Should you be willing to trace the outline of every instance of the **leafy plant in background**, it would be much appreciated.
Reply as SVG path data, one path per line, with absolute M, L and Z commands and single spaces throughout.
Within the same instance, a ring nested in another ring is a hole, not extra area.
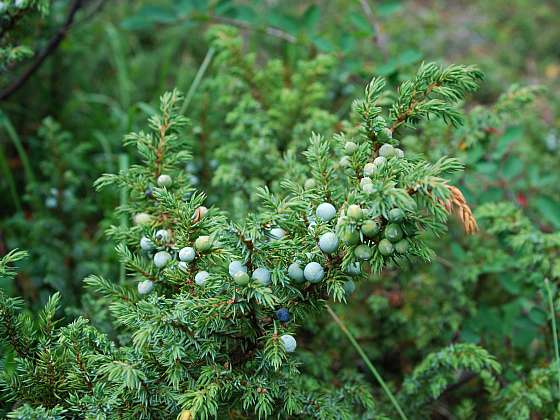
M 288 69 L 280 60 L 271 60 L 258 66 L 256 54 L 247 54 L 243 49 L 243 41 L 235 29 L 218 26 L 213 28 L 209 36 L 212 40 L 210 48 L 215 54 L 212 65 L 214 76 L 206 78 L 190 102 L 194 121 L 194 135 L 192 148 L 197 160 L 188 167 L 207 190 L 212 203 L 219 203 L 221 208 L 232 211 L 232 216 L 239 217 L 255 204 L 257 198 L 254 194 L 255 188 L 265 186 L 275 192 L 280 189 L 279 182 L 286 170 L 294 170 L 291 166 L 301 164 L 301 153 L 307 146 L 306 137 L 313 131 L 331 134 L 337 118 L 324 109 L 328 98 L 328 90 L 325 83 L 333 62 L 332 57 L 320 55 L 313 59 L 298 62 L 294 69 Z M 289 160 L 284 160 L 284 155 L 290 156 Z
M 24 274 L 20 278 L 17 294 L 25 297 L 27 301 L 42 304 L 53 291 L 64 292 L 64 304 L 81 307 L 81 285 L 75 280 L 94 272 L 104 271 L 110 268 L 104 262 L 110 259 L 111 251 L 98 242 L 97 231 L 90 231 L 92 222 L 96 220 L 97 205 L 88 190 L 83 184 L 81 178 L 91 170 L 92 144 L 85 143 L 75 146 L 73 137 L 67 132 L 63 131 L 58 123 L 48 117 L 43 122 L 34 140 L 44 156 L 50 156 L 33 169 L 27 192 L 23 201 L 26 211 L 18 213 L 11 218 L 3 221 L 1 226 L 6 233 L 3 239 L 9 249 L 21 248 L 30 250 L 33 265 L 24 267 Z M 4 284 L 4 288 L 8 289 L 9 284 Z
M 418 362 L 418 358 L 449 342 L 472 342 L 484 346 L 504 365 L 500 375 L 509 385 L 500 394 L 503 403 L 494 407 L 495 411 L 506 410 L 510 418 L 527 418 L 534 412 L 554 413 L 555 367 L 537 372 L 531 368 L 550 363 L 555 340 L 547 319 L 550 313 L 544 288 L 545 277 L 555 284 L 554 261 L 557 256 L 554 228 L 555 212 L 550 210 L 558 195 L 551 171 L 558 156 L 542 136 L 547 130 L 538 119 L 538 111 L 532 105 L 539 88 L 513 87 L 492 105 L 476 107 L 467 113 L 465 126 L 453 131 L 434 120 L 423 123 L 418 133 L 403 132 L 403 142 L 408 154 L 421 153 L 435 160 L 453 151 L 468 167 L 454 180 L 465 191 L 469 201 L 482 206 L 475 212 L 482 223 L 483 233 L 466 238 L 453 228 L 447 241 L 434 241 L 438 264 L 424 265 L 415 263 L 412 270 L 387 270 L 370 284 L 359 289 L 355 297 L 361 304 L 358 311 L 355 306 L 340 308 L 343 318 L 368 355 L 382 361 L 387 376 L 407 369 Z M 477 413 L 490 409 L 476 397 L 469 402 L 469 394 L 480 389 L 480 382 L 475 375 L 465 373 L 451 389 L 438 396 L 432 409 L 444 416 L 456 399 L 466 395 L 465 404 Z M 335 327 L 321 323 L 305 325 L 315 335 L 312 346 L 327 348 L 342 337 Z M 323 364 L 347 366 L 351 358 L 334 346 Z M 514 249 L 502 236 L 519 231 Z M 492 204 L 490 200 L 510 200 L 510 204 Z M 548 197 L 549 206 L 542 207 L 542 196 Z M 399 348 L 398 358 L 394 356 L 394 348 Z M 501 226 L 498 231 L 489 221 Z M 521 211 L 533 218 L 532 223 Z M 542 374 L 540 383 L 535 378 Z
M 461 168 L 453 158 L 443 158 L 434 164 L 406 157 L 393 135 L 401 125 L 412 125 L 422 118 L 438 116 L 457 125 L 461 119 L 453 105 L 468 92 L 474 90 L 481 75 L 474 67 L 423 65 L 414 79 L 403 84 L 393 106 L 385 109 L 376 104 L 384 89 L 383 79 L 373 79 L 366 89 L 365 98 L 353 106 L 361 120 L 359 131 L 326 139 L 314 134 L 306 154 L 311 172 L 307 188 L 286 178 L 283 196 L 274 196 L 265 187 L 258 192 L 264 204 L 241 224 L 231 222 L 223 212 L 203 207 L 204 196 L 191 188 L 181 167 L 189 157 L 179 133 L 186 120 L 176 112 L 182 99 L 175 91 L 162 97 L 161 113 L 150 118 L 152 133 L 141 132 L 127 136 L 126 143 L 135 145 L 145 162 L 117 175 L 105 175 L 96 182 L 98 187 L 114 184 L 130 191 L 130 201 L 118 210 L 133 219 L 135 227 L 114 226 L 108 231 L 132 280 L 119 285 L 93 275 L 86 282 L 107 298 L 120 335 L 118 348 L 80 319 L 56 331 L 51 328 L 58 297 L 51 299 L 37 328 L 16 313 L 20 304 L 17 299 L 3 298 L 3 337 L 16 353 L 15 370 L 7 370 L 4 379 L 9 398 L 28 403 L 13 414 L 21 415 L 35 405 L 89 415 L 112 414 L 137 417 L 165 415 L 183 409 L 203 418 L 234 411 L 252 413 L 259 416 L 300 414 L 327 417 L 336 412 L 341 417 L 352 417 L 359 409 L 405 413 L 387 387 L 383 387 L 394 406 L 381 402 L 377 409 L 360 376 L 351 375 L 340 390 L 323 382 L 318 389 L 298 373 L 298 360 L 290 355 L 296 348 L 297 323 L 320 314 L 324 299 L 343 300 L 353 292 L 354 281 L 414 257 L 428 259 L 432 254 L 425 240 L 426 233 L 442 233 L 450 210 L 458 211 L 467 232 L 477 226 L 459 191 L 449 185 L 444 176 Z M 481 364 L 486 356 L 474 347 L 464 365 Z M 346 152 L 348 165 L 332 165 L 339 150 Z M 40 393 L 38 383 L 51 385 Z M 34 379 L 24 383 L 17 378 L 26 376 Z
M 558 27 L 551 24 L 559 7 L 553 2 L 503 1 L 471 3 L 398 1 L 379 2 L 367 12 L 368 2 L 339 0 L 318 5 L 313 2 L 173 2 L 159 1 L 118 2 L 104 9 L 100 19 L 78 19 L 62 47 L 9 100 L 3 102 L 2 134 L 5 148 L 1 185 L 4 199 L 1 212 L 12 220 L 3 222 L 2 237 L 10 237 L 9 247 L 24 246 L 33 254 L 12 287 L 11 277 L 2 278 L 3 290 L 33 298 L 53 289 L 39 282 L 44 277 L 54 281 L 64 303 L 75 302 L 82 274 L 91 271 L 90 257 L 103 273 L 115 257 L 98 248 L 97 224 L 103 213 L 117 225 L 123 216 L 111 211 L 116 198 L 109 190 L 91 200 L 90 184 L 100 171 L 114 172 L 120 147 L 117 141 L 125 132 L 138 129 L 139 115 L 155 113 L 149 99 L 175 84 L 186 91 L 200 62 L 209 64 L 186 108 L 194 130 L 181 133 L 194 156 L 185 175 L 180 164 L 176 171 L 208 192 L 208 201 L 241 221 L 247 208 L 259 209 L 257 194 L 230 194 L 200 175 L 205 167 L 212 178 L 219 172 L 221 159 L 235 168 L 262 169 L 250 153 L 231 160 L 237 149 L 226 145 L 233 140 L 241 149 L 246 129 L 254 140 L 266 131 L 235 124 L 246 119 L 241 102 L 228 101 L 229 92 L 247 94 L 246 80 L 240 76 L 245 60 L 226 58 L 237 42 L 231 27 L 236 27 L 243 39 L 240 53 L 257 52 L 253 73 L 275 76 L 272 58 L 281 58 L 283 87 L 276 79 L 260 83 L 258 91 L 275 90 L 282 106 L 278 110 L 291 109 L 298 92 L 293 89 L 296 64 L 321 69 L 315 53 L 328 53 L 330 61 L 318 79 L 324 91 L 313 107 L 324 109 L 324 127 L 319 117 L 297 119 L 304 129 L 301 136 L 282 127 L 287 144 L 301 152 L 311 129 L 326 135 L 343 127 L 351 142 L 358 122 L 329 125 L 346 116 L 356 89 L 369 74 L 386 75 L 390 86 L 407 79 L 421 58 L 478 63 L 490 75 L 482 91 L 465 102 L 465 126 L 453 130 L 435 118 L 421 123 L 418 131 L 401 130 L 398 134 L 407 158 L 433 161 L 450 154 L 465 164 L 465 170 L 452 175 L 452 184 L 459 186 L 475 209 L 483 232 L 467 238 L 454 223 L 445 239 L 425 237 L 435 253 L 435 264 L 403 260 L 362 282 L 350 299 L 352 303 L 331 306 L 384 377 L 403 407 L 415 407 L 410 416 L 525 418 L 532 416 L 554 417 L 557 399 L 555 369 L 551 362 L 555 340 L 546 318 L 551 315 L 542 279 L 549 278 L 552 296 L 556 293 L 554 230 L 558 228 L 557 137 L 555 125 L 558 61 L 554 51 Z M 321 392 L 327 384 L 331 392 L 358 386 L 360 396 L 366 388 L 378 402 L 376 410 L 394 414 L 378 388 L 370 386 L 368 365 L 340 344 L 347 338 L 328 317 L 308 317 L 298 320 L 296 355 L 305 385 L 322 405 L 335 401 Z M 47 210 L 40 203 L 50 192 L 51 177 L 34 166 L 34 162 L 52 159 L 52 167 L 57 167 L 58 155 L 51 156 L 36 137 L 37 122 L 50 113 L 72 135 L 75 148 L 87 148 L 92 165 L 73 178 L 79 200 L 96 205 L 97 215 Z M 267 161 L 266 183 L 246 171 L 240 179 L 252 178 L 254 186 L 268 183 L 276 198 L 288 193 L 271 173 L 285 173 L 302 185 L 310 175 L 300 153 Z M 129 332 L 108 321 L 109 301 L 87 293 L 81 297 L 86 307 L 66 312 L 84 315 L 117 343 L 126 343 Z M 37 227 L 44 216 L 48 226 L 64 227 L 71 235 L 50 245 L 40 233 L 27 236 L 24 223 L 31 219 L 32 232 L 45 232 Z M 72 239 L 82 236 L 85 254 L 71 250 L 77 271 L 62 266 L 34 264 L 34 258 L 62 261 Z M 72 2 L 54 2 L 47 26 L 32 25 L 53 36 Z M 219 159 L 199 159 L 201 135 L 208 133 L 225 152 Z M 39 409 L 32 404 L 16 409 L 21 418 L 62 415 L 63 407 Z M 353 168 L 343 148 L 336 145 L 331 165 L 336 173 Z M 546 84 L 552 94 L 546 98 L 532 88 L 515 87 L 498 99 L 511 82 Z M 261 108 L 256 117 L 269 131 L 276 128 L 268 108 Z M 213 28 L 214 40 L 209 52 L 203 29 L 217 24 L 230 26 Z M 31 58 L 6 74 L 12 80 L 34 62 Z M 276 151 L 278 136 L 268 135 L 269 150 Z M 394 99 L 390 90 L 378 100 L 383 105 Z M 37 42 L 23 41 L 40 54 L 41 39 Z M 137 10 L 150 25 L 134 23 Z M 19 202 L 26 215 L 11 217 Z M 38 200 L 19 192 L 38 191 Z M 7 372 L 15 366 L 8 354 Z M 488 204 L 499 199 L 511 204 Z M 324 411 L 334 418 L 340 411 Z M 486 347 L 486 353 L 468 342 Z M 91 248 L 84 240 L 95 238 Z M 230 137 L 233 127 L 240 133 Z M 238 176 L 227 182 L 241 182 Z
M 21 43 L 21 35 L 25 26 L 21 22 L 29 19 L 36 14 L 45 16 L 49 10 L 49 2 L 46 0 L 12 0 L 0 2 L 0 68 L 5 71 L 18 62 L 31 56 L 34 53 L 30 46 Z M 17 37 L 14 28 L 17 28 Z

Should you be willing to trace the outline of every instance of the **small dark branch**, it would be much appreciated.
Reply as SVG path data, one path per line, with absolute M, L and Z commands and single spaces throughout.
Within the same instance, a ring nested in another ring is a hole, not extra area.
M 409 117 L 413 114 L 416 109 L 417 105 L 429 97 L 434 88 L 439 87 L 441 83 L 435 82 L 430 84 L 424 92 L 420 92 L 414 91 L 411 102 L 406 110 L 397 116 L 397 117 L 393 124 L 391 125 L 390 130 L 393 132 L 402 124 L 406 122 Z
M 378 46 L 384 57 L 386 59 L 388 58 L 387 43 L 387 39 L 385 35 L 381 30 L 380 26 L 374 15 L 372 10 L 367 0 L 360 0 L 361 5 L 365 15 L 369 22 L 372 27 L 374 34 L 373 38 L 376 45 Z
M 460 377 L 458 381 L 454 383 L 449 385 L 442 393 L 440 397 L 450 393 L 461 387 L 469 382 L 478 375 L 472 372 L 464 372 Z
M 76 359 L 76 362 L 79 368 L 79 369 L 82 373 L 84 381 L 88 388 L 90 392 L 93 390 L 93 385 L 90 379 L 79 350 L 79 344 L 75 341 L 73 342 L 76 353 L 75 355 Z
M 275 27 L 269 26 L 261 29 L 253 26 L 247 22 L 231 18 L 221 16 L 209 15 L 205 15 L 199 16 L 199 20 L 207 20 L 212 21 L 217 23 L 221 23 L 237 27 L 244 30 L 258 32 L 263 32 L 268 35 L 285 41 L 291 43 L 296 43 L 297 38 L 291 34 L 280 29 Z
M 20 8 L 17 12 L 10 16 L 9 17 L 6 22 L 5 25 L 0 28 L 0 39 L 4 37 L 16 24 L 24 15 L 23 11 Z
M 158 145 L 155 151 L 156 156 L 156 160 L 155 164 L 156 168 L 155 173 L 155 177 L 156 179 L 161 175 L 164 156 L 167 131 L 169 127 L 169 115 L 165 112 L 162 118 L 162 124 L 159 129 L 159 138 Z
M 5 88 L 0 94 L 0 101 L 6 100 L 27 82 L 27 81 L 40 67 L 48 57 L 50 55 L 54 53 L 67 34 L 74 21 L 76 15 L 80 8 L 83 6 L 84 0 L 74 0 L 70 6 L 67 16 L 63 25 L 58 30 L 54 36 L 49 40 L 45 48 L 40 53 L 36 55 L 35 59 L 31 65 L 24 71 L 22 75 Z
M 88 21 L 92 18 L 103 9 L 107 2 L 107 0 L 99 0 L 95 5 L 91 7 L 88 13 L 84 15 L 81 19 L 73 22 L 72 27 L 75 26 L 80 25 Z

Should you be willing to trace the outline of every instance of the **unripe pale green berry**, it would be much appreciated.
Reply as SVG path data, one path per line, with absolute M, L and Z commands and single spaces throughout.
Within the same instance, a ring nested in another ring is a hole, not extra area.
M 395 251 L 399 254 L 406 254 L 409 248 L 409 244 L 408 240 L 404 239 L 403 239 L 399 241 L 394 245 Z
M 390 144 L 384 144 L 380 147 L 379 151 L 379 155 L 386 158 L 393 157 L 395 154 L 394 147 Z
M 143 295 L 147 294 L 151 292 L 154 286 L 153 282 L 150 280 L 144 280 L 137 285 L 139 294 Z
M 295 351 L 297 344 L 295 338 L 292 336 L 287 334 L 281 336 L 280 339 L 284 348 L 286 352 L 290 353 L 294 351 Z
M 392 137 L 392 131 L 388 128 L 384 128 L 377 133 L 377 138 L 378 136 L 379 140 L 384 141 L 390 140 Z
M 349 141 L 345 143 L 345 153 L 351 155 L 349 154 L 353 154 L 356 151 L 358 147 L 356 143 Z
M 209 273 L 206 271 L 199 271 L 195 276 L 195 283 L 200 286 L 204 285 L 209 276 Z
M 211 249 L 212 245 L 212 240 L 209 236 L 203 235 L 205 236 L 201 236 L 196 239 L 194 245 L 196 250 L 200 252 L 205 252 Z
M 327 222 L 333 219 L 336 215 L 336 211 L 335 207 L 331 204 L 326 202 L 324 202 L 317 207 L 316 212 L 317 217 L 318 217 L 322 220 Z
M 354 276 L 357 275 L 359 275 L 361 271 L 361 267 L 360 262 L 356 261 L 348 265 L 346 269 L 346 273 Z
M 371 238 L 378 234 L 380 230 L 380 227 L 378 222 L 370 219 L 371 220 L 366 220 L 362 225 L 361 230 L 364 235 L 369 238 Z
M 366 163 L 364 166 L 363 171 L 363 175 L 366 177 L 373 175 L 376 169 L 376 165 L 373 163 Z
M 181 249 L 180 250 L 178 256 L 179 256 L 180 261 L 191 262 L 195 259 L 196 255 L 195 250 L 191 247 L 185 247 Z
M 163 174 L 159 176 L 157 180 L 157 184 L 161 187 L 168 187 L 172 185 L 172 179 L 169 175 Z
M 375 158 L 373 162 L 373 165 L 377 168 L 385 164 L 386 162 L 386 158 L 382 156 L 379 156 Z
M 261 267 L 254 270 L 254 271 L 252 275 L 253 280 L 254 280 L 261 284 L 266 286 L 270 284 L 271 282 L 271 275 L 270 271 L 266 268 Z
M 319 248 L 324 252 L 328 254 L 334 253 L 338 249 L 339 242 L 338 238 L 335 233 L 331 232 L 326 232 L 320 236 L 319 241 Z
M 313 178 L 309 178 L 305 180 L 304 185 L 305 189 L 311 189 L 315 187 L 316 186 L 316 182 Z
M 360 241 L 360 236 L 358 231 L 354 230 L 348 231 L 350 230 L 346 230 L 342 235 L 342 238 L 344 242 L 350 245 L 355 245 L 359 243 Z
M 238 271 L 233 277 L 236 284 L 243 286 L 249 284 L 250 278 L 248 274 L 246 272 L 242 271 Z
M 247 267 L 240 262 L 235 260 L 236 261 L 231 261 L 228 267 L 228 271 L 231 276 L 233 276 L 238 272 L 240 271 L 247 272 Z
M 58 201 L 56 197 L 47 197 L 45 201 L 45 206 L 48 208 L 54 208 L 58 205 Z M 1 13 L 1 9 L 0 11 Z
M 324 275 L 324 269 L 319 263 L 315 262 L 310 262 L 305 266 L 304 271 L 304 275 L 305 279 L 311 283 L 319 283 L 323 279 Z
M 154 256 L 153 260 L 156 267 L 161 268 L 165 266 L 171 259 L 172 258 L 170 254 L 166 251 L 158 251 Z
M 276 240 L 280 240 L 284 238 L 286 234 L 286 232 L 284 229 L 280 228 L 277 227 L 270 230 L 270 234 L 272 238 Z
M 160 242 L 168 242 L 170 239 L 170 235 L 168 231 L 164 229 L 161 229 L 157 231 L 155 235 L 156 240 Z
M 392 255 L 394 251 L 394 247 L 392 243 L 388 240 L 387 239 L 383 239 L 379 242 L 378 246 L 379 252 L 384 256 L 388 256 Z
M 179 269 L 186 272 L 187 270 L 188 272 L 188 264 L 186 262 L 182 261 L 181 260 L 178 264 Z
M 339 161 L 339 165 L 344 168 L 346 168 L 350 166 L 351 164 L 350 160 L 348 156 L 343 156 Z
M 392 242 L 396 242 L 403 238 L 403 232 L 400 226 L 396 224 L 391 223 L 385 227 L 384 235 L 388 240 Z
M 288 276 L 297 283 L 301 283 L 304 282 L 305 278 L 304 277 L 304 273 L 300 266 L 297 262 L 293 262 L 288 268 Z
M 372 179 L 369 177 L 364 177 L 360 179 L 360 186 L 362 187 L 366 184 L 372 184 Z
M 142 237 L 140 241 L 140 245 L 141 249 L 145 251 L 149 251 L 153 249 L 154 247 L 154 243 L 148 238 L 144 236 L 145 237 Z
M 355 284 L 353 280 L 349 279 L 344 283 L 343 287 L 346 295 L 348 296 L 354 293 L 354 292 L 356 288 Z
M 149 224 L 152 220 L 152 216 L 146 213 L 142 212 L 137 214 L 133 217 L 134 223 L 137 225 L 144 225 Z
M 395 156 L 399 158 L 403 158 L 404 156 L 404 151 L 402 149 L 398 148 L 394 148 Z
M 356 221 L 361 219 L 363 215 L 363 212 L 360 206 L 355 204 L 353 204 L 348 207 L 347 214 L 348 217 L 353 220 Z
M 388 216 L 388 220 L 391 222 L 397 223 L 401 222 L 404 218 L 405 216 L 404 211 L 399 208 L 394 208 L 389 211 Z
M 362 191 L 367 194 L 371 194 L 372 193 L 376 190 L 373 184 L 371 183 L 367 183 L 362 185 Z
M 357 258 L 361 260 L 369 260 L 372 256 L 372 250 L 368 245 L 362 244 L 355 248 L 354 253 Z

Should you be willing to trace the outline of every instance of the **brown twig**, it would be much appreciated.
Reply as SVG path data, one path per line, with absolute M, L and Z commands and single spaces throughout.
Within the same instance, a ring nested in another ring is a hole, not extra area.
M 275 27 L 269 26 L 262 28 L 255 27 L 244 21 L 239 20 L 227 17 L 211 15 L 196 15 L 191 18 L 202 20 L 212 21 L 217 23 L 221 23 L 237 27 L 244 30 L 250 31 L 263 32 L 268 35 L 278 38 L 290 43 L 296 43 L 297 38 L 291 34 L 280 29 Z
M 425 92 L 420 92 L 414 91 L 412 95 L 412 99 L 407 109 L 402 113 L 398 115 L 396 119 L 393 123 L 390 128 L 391 132 L 393 132 L 403 123 L 407 120 L 410 115 L 412 115 L 417 105 L 428 97 L 434 88 L 438 87 L 440 83 L 434 82 L 428 86 Z M 420 99 L 416 96 L 421 94 Z
M 376 45 L 378 46 L 384 57 L 386 59 L 388 58 L 387 43 L 387 38 L 384 33 L 383 33 L 379 24 L 375 17 L 373 12 L 367 0 L 360 0 L 360 3 L 366 17 L 372 27 L 374 33 L 373 38 Z
M 27 82 L 27 81 L 40 67 L 47 58 L 55 51 L 66 36 L 73 23 L 77 13 L 83 5 L 84 0 L 74 0 L 71 4 L 65 20 L 63 24 L 52 38 L 48 42 L 44 49 L 36 55 L 35 59 L 27 69 L 15 80 L 0 92 L 0 101 L 6 100 Z

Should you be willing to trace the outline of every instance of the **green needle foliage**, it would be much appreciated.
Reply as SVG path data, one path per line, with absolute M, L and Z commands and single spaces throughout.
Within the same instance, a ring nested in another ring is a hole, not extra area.
M 81 315 L 65 325 L 57 314 L 61 296 L 55 293 L 36 317 L 23 310 L 23 300 L 0 294 L 0 337 L 3 350 L 1 394 L 8 418 L 223 418 L 228 417 L 397 418 L 429 418 L 443 398 L 455 388 L 484 389 L 485 413 L 494 419 L 527 418 L 534 412 L 555 417 L 557 365 L 540 366 L 507 382 L 501 376 L 504 369 L 489 352 L 476 344 L 458 343 L 430 353 L 398 381 L 382 379 L 357 340 L 351 339 L 379 383 L 353 370 L 340 370 L 336 381 L 326 379 L 331 362 L 323 347 L 310 347 L 306 331 L 326 317 L 325 302 L 347 303 L 355 287 L 378 281 L 382 273 L 406 272 L 414 264 L 439 258 L 433 241 L 446 235 L 448 220 L 453 212 L 468 233 L 476 229 L 474 217 L 460 190 L 450 184 L 464 167 L 457 158 L 442 156 L 430 161 L 407 150 L 401 136 L 428 120 L 438 120 L 451 127 L 461 124 L 460 103 L 483 76 L 475 67 L 423 64 L 413 80 L 403 82 L 397 91 L 386 89 L 384 80 L 376 77 L 366 86 L 364 97 L 354 102 L 352 119 L 335 125 L 343 130 L 333 136 L 331 122 L 325 126 L 326 135 L 312 134 L 305 149 L 294 132 L 282 130 L 293 119 L 266 102 L 277 102 L 305 89 L 310 80 L 293 76 L 294 92 L 279 87 L 278 96 L 259 97 L 255 75 L 238 76 L 254 67 L 253 57 L 240 57 L 236 39 L 218 31 L 215 61 L 232 69 L 231 81 L 242 90 L 231 117 L 231 142 L 224 142 L 221 159 L 244 175 L 261 168 L 257 190 L 229 197 L 224 191 L 215 195 L 214 205 L 195 187 L 187 119 L 179 113 L 185 99 L 176 90 L 162 95 L 160 109 L 149 118 L 149 130 L 128 134 L 124 142 L 142 161 L 116 174 L 105 174 L 94 183 L 98 189 L 114 187 L 129 194 L 116 211 L 118 223 L 106 230 L 127 273 L 124 282 L 91 275 L 84 282 L 110 314 L 109 334 Z M 507 204 L 482 205 L 476 212 L 486 231 L 511 257 L 511 270 L 535 273 L 526 280 L 541 286 L 544 278 L 557 279 L 558 234 L 540 232 L 518 211 Z M 239 146 L 245 132 L 254 140 L 264 135 L 271 149 L 250 148 L 243 156 L 228 153 Z M 13 265 L 26 255 L 15 251 L 0 260 L 0 280 L 13 278 Z M 479 412 L 467 393 L 454 410 L 457 418 L 471 418 Z M 320 88 L 318 84 L 304 95 L 286 100 L 287 110 Z M 47 121 L 44 129 L 53 139 L 63 136 L 54 123 Z M 311 112 L 298 130 L 307 131 L 318 114 Z M 269 78 L 277 74 L 276 64 L 271 64 Z M 254 209 L 242 218 L 238 209 Z M 379 308 L 381 303 L 371 299 L 367 305 Z M 349 338 L 351 329 L 339 320 Z
M 3 72 L 7 70 L 15 64 L 33 55 L 33 49 L 26 45 L 21 43 L 22 36 L 26 36 L 26 25 L 31 25 L 30 21 L 38 15 L 45 16 L 49 11 L 50 5 L 48 0 L 9 0 L 0 2 L 0 68 Z
M 230 27 L 216 26 L 209 31 L 211 49 L 216 52 L 210 68 L 216 73 L 204 80 L 194 96 L 191 115 L 193 127 L 192 150 L 197 159 L 187 166 L 198 182 L 208 193 L 210 202 L 229 212 L 237 220 L 243 218 L 248 210 L 254 210 L 258 203 L 256 188 L 265 187 L 276 193 L 282 190 L 280 183 L 286 172 L 291 169 L 288 165 L 305 164 L 301 152 L 308 148 L 307 139 L 312 131 L 328 135 L 332 134 L 338 119 L 326 110 L 329 97 L 328 76 L 335 64 L 334 57 L 320 53 L 314 59 L 300 60 L 291 68 L 278 59 L 271 59 L 260 64 L 258 55 L 244 51 L 243 41 L 238 31 Z M 288 155 L 294 158 L 286 161 L 283 155 Z
M 367 413 L 391 417 L 396 413 L 388 400 L 376 401 L 360 376 L 352 375 L 341 388 L 321 383 L 302 373 L 301 362 L 294 351 L 299 324 L 324 316 L 324 301 L 345 302 L 353 286 L 386 269 L 417 258 L 428 260 L 434 256 L 426 237 L 445 233 L 448 216 L 461 203 L 446 177 L 462 168 L 454 158 L 442 158 L 434 163 L 404 154 L 396 136 L 401 121 L 408 126 L 428 116 L 457 124 L 455 106 L 482 76 L 476 68 L 459 66 L 447 68 L 431 64 L 423 65 L 411 85 L 407 83 L 394 95 L 394 104 L 380 105 L 380 99 L 390 97 L 382 79 L 374 79 L 366 87 L 364 98 L 355 102 L 356 124 L 343 124 L 347 130 L 329 138 L 314 133 L 304 154 L 307 166 L 289 164 L 294 155 L 285 153 L 287 170 L 278 195 L 263 187 L 256 192 L 261 206 L 242 221 L 234 221 L 217 207 L 204 208 L 205 196 L 191 185 L 184 165 L 192 158 L 182 134 L 189 121 L 177 112 L 185 99 L 175 90 L 162 96 L 160 111 L 149 118 L 150 130 L 126 135 L 125 146 L 134 146 L 143 162 L 117 174 L 105 174 L 95 183 L 98 189 L 115 186 L 131 195 L 116 212 L 131 219 L 131 228 L 121 222 L 107 230 L 128 273 L 125 285 L 92 275 L 85 283 L 101 297 L 111 312 L 116 337 L 112 340 L 80 317 L 68 325 L 58 327 L 55 315 L 60 297 L 56 293 L 35 320 L 21 310 L 21 300 L 2 296 L 2 338 L 10 350 L 3 379 L 6 400 L 20 402 L 13 416 L 66 415 L 89 417 L 156 418 L 182 413 L 200 418 L 248 415 L 259 417 L 311 416 L 321 418 L 350 418 Z M 444 365 L 437 354 L 428 358 L 404 384 L 402 398 L 411 415 L 437 397 L 453 379 L 456 369 L 470 369 L 484 377 L 499 369 L 489 354 L 475 346 L 446 349 Z M 186 247 L 192 248 L 190 257 L 182 257 Z M 431 392 L 418 392 L 430 382 Z M 278 309 L 287 310 L 288 318 L 279 315 Z

